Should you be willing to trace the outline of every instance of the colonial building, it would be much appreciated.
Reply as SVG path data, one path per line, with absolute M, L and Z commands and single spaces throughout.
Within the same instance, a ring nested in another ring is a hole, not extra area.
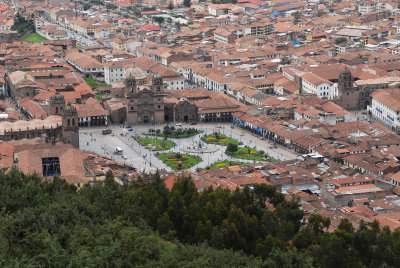
M 16 71 L 11 73 L 7 76 L 7 84 L 9 92 L 11 97 L 16 100 L 18 99 L 22 99 L 26 97 L 33 97 L 38 94 L 40 90 L 39 86 L 35 80 L 32 76 L 24 72 L 20 71 Z
M 241 110 L 242 104 L 238 101 L 232 99 L 221 92 L 209 91 L 203 89 L 179 90 L 167 90 L 166 85 L 160 76 L 145 76 L 142 71 L 137 68 L 130 68 L 125 75 L 125 81 L 112 84 L 111 99 L 105 101 L 105 107 L 108 111 L 111 117 L 111 121 L 116 123 L 139 124 L 173 122 L 194 122 L 198 121 L 209 122 L 232 122 L 232 114 Z
M 400 78 L 396 77 L 387 77 L 374 79 L 360 80 L 356 80 L 349 69 L 345 68 L 339 75 L 338 84 L 338 97 L 333 101 L 347 110 L 356 110 L 367 109 L 368 106 L 371 105 L 372 99 L 372 93 L 378 89 L 392 89 L 400 87 Z
M 13 122 L 4 121 L 0 122 L 0 140 L 6 141 L 26 139 L 43 138 L 45 142 L 49 143 L 54 142 L 61 141 L 67 144 L 71 144 L 74 148 L 79 148 L 79 137 L 77 115 L 76 111 L 72 106 L 67 106 L 64 111 L 62 116 L 52 115 L 42 120 L 38 119 L 35 119 L 28 121 L 21 120 Z
M 198 108 L 190 101 L 182 95 L 182 96 L 178 101 L 174 98 L 165 98 L 165 121 L 168 122 L 181 122 L 198 121 Z
M 164 86 L 162 78 L 157 76 L 153 77 L 151 85 L 137 85 L 135 77 L 128 74 L 124 82 L 125 85 L 127 113 L 127 124 L 154 123 L 160 123 L 164 122 L 164 103 L 163 98 L 165 94 L 164 91 Z

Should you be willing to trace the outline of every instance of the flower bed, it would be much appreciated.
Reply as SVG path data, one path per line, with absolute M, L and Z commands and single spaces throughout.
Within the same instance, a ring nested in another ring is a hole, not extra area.
M 237 140 L 230 138 L 223 134 L 217 132 L 210 135 L 202 137 L 202 140 L 207 143 L 214 144 L 223 145 L 221 146 L 226 146 L 230 143 L 239 145 L 240 144 Z
M 175 146 L 175 145 L 172 141 L 166 140 L 157 139 L 141 137 L 135 137 L 135 141 L 136 139 L 143 147 L 144 145 L 146 149 L 151 150 L 161 151 L 164 150 L 168 150 Z
M 235 158 L 242 159 L 258 161 L 273 162 L 277 161 L 277 160 L 265 154 L 264 152 L 255 150 L 254 148 L 246 147 L 242 147 L 244 148 L 239 148 L 239 150 L 233 153 L 229 153 L 229 155 Z
M 221 162 L 216 162 L 205 168 L 208 169 L 214 169 L 226 167 L 230 166 L 245 165 L 246 163 L 238 161 L 219 161 Z
M 163 162 L 174 170 L 181 170 L 189 168 L 201 162 L 202 160 L 201 158 L 191 155 L 187 154 L 171 153 L 158 153 L 160 154 L 155 155 Z

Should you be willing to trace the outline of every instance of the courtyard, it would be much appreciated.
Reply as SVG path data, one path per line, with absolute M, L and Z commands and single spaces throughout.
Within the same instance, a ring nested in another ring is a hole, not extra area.
M 162 145 L 163 137 L 159 137 L 155 142 L 155 135 L 148 140 L 141 144 L 134 137 L 143 138 L 145 133 L 149 133 L 149 129 L 154 129 L 154 133 L 162 133 L 166 124 L 156 125 L 135 125 L 131 128 L 127 128 L 123 125 L 111 125 L 112 134 L 103 135 L 101 127 L 84 128 L 80 128 L 80 147 L 82 150 L 91 151 L 112 159 L 134 167 L 140 172 L 144 170 L 148 167 L 152 167 L 169 171 L 173 171 L 174 167 L 164 162 L 157 157 L 156 153 L 177 153 L 194 156 L 200 158 L 201 162 L 196 161 L 191 167 L 185 167 L 192 170 L 203 169 L 217 162 L 232 161 L 248 163 L 273 161 L 274 159 L 281 160 L 295 159 L 297 155 L 285 148 L 274 148 L 272 142 L 265 140 L 260 140 L 259 137 L 240 128 L 236 127 L 232 128 L 230 124 L 215 125 L 207 123 L 195 125 L 183 124 L 174 128 L 183 129 L 194 128 L 199 132 L 193 136 L 184 138 L 168 138 L 168 141 L 176 145 L 172 147 L 163 143 Z M 227 138 L 234 140 L 243 145 L 239 147 L 249 147 L 254 151 L 262 151 L 270 158 L 258 159 L 254 158 L 246 159 L 240 159 L 230 156 L 225 153 L 227 147 L 220 144 L 205 143 L 201 138 L 212 135 L 216 132 Z M 122 154 L 114 154 L 117 146 L 122 150 Z M 162 147 L 163 151 L 154 150 L 158 143 Z

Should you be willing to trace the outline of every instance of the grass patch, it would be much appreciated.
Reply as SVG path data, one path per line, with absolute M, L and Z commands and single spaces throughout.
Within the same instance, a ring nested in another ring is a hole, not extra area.
M 228 146 L 228 144 L 235 144 L 239 145 L 240 144 L 237 140 L 230 138 L 223 134 L 217 132 L 213 133 L 213 134 L 202 137 L 202 140 L 207 143 L 214 144 L 216 144 L 224 146 Z
M 100 83 L 94 80 L 94 79 L 90 77 L 88 78 L 84 78 L 85 82 L 93 89 L 101 87 L 108 87 L 111 86 L 105 83 Z
M 25 42 L 35 43 L 39 43 L 43 41 L 48 40 L 46 38 L 36 33 L 33 33 L 31 34 L 24 39 Z
M 215 162 L 209 166 L 208 166 L 204 169 L 215 169 L 223 167 L 231 166 L 244 165 L 248 164 L 248 163 L 236 161 L 217 161 L 219 162 Z
M 159 159 L 174 170 L 176 171 L 178 170 L 182 170 L 187 169 L 201 162 L 202 160 L 201 158 L 191 155 L 187 154 L 173 153 L 160 153 L 156 155 Z
M 176 145 L 172 142 L 168 140 L 164 140 L 149 138 L 139 137 L 135 137 L 135 141 L 136 140 L 143 146 L 144 146 L 150 150 L 168 150 L 175 146 Z
M 98 100 L 101 104 L 102 100 L 102 97 L 106 95 L 107 94 L 101 93 L 100 93 L 96 94 L 97 101 Z
M 82 46 L 81 45 L 77 45 L 76 48 L 80 50 L 82 49 Z
M 259 151 L 253 148 L 249 147 L 242 147 L 244 148 L 239 148 L 239 150 L 235 152 L 231 153 L 227 153 L 231 156 L 238 159 L 242 159 L 258 161 L 274 162 L 278 160 L 275 159 L 265 154 L 264 151 Z

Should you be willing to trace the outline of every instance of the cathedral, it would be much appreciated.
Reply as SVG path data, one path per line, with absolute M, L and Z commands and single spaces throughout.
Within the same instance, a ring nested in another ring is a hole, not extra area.
M 197 121 L 198 117 L 197 112 L 197 107 L 191 102 L 182 96 L 179 100 L 170 96 L 161 76 L 148 76 L 141 70 L 135 67 L 127 70 L 124 75 L 124 79 L 122 83 L 114 83 L 111 94 L 112 98 L 106 102 L 106 109 L 110 112 L 113 123 L 142 124 L 155 124 L 178 121 L 180 122 Z
M 164 123 L 164 103 L 163 99 L 165 94 L 164 91 L 164 86 L 161 77 L 154 76 L 151 85 L 137 85 L 135 77 L 129 76 L 125 79 L 124 83 L 126 90 L 127 122 L 128 124 L 155 123 Z

